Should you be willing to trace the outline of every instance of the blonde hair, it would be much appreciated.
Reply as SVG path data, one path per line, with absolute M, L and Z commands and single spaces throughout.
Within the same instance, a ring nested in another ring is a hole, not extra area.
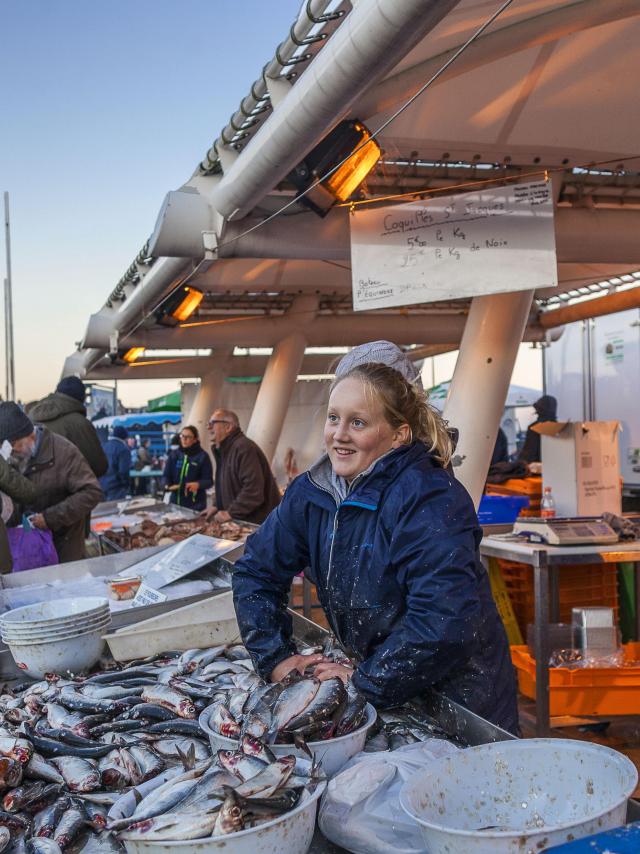
M 385 419 L 394 430 L 405 424 L 409 426 L 411 433 L 411 440 L 418 440 L 427 445 L 429 451 L 445 466 L 449 463 L 453 452 L 452 440 L 447 429 L 447 424 L 441 416 L 428 402 L 428 396 L 426 392 L 406 380 L 397 370 L 381 363 L 366 363 L 357 366 L 335 380 L 331 386 L 332 391 L 339 383 L 348 378 L 358 378 L 364 383 L 365 389 L 375 397 L 382 405 Z

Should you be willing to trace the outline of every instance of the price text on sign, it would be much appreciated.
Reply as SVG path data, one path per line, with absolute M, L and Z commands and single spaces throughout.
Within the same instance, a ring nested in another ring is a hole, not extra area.
M 356 212 L 350 216 L 353 301 L 355 310 L 366 310 L 521 290 L 557 286 L 557 268 L 551 186 L 550 182 L 540 181 L 396 206 L 388 206 Z

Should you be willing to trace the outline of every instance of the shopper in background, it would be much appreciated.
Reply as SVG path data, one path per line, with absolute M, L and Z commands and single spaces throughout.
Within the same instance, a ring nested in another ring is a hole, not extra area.
M 125 498 L 129 492 L 129 488 L 131 461 L 131 452 L 127 442 L 128 434 L 126 429 L 121 426 L 115 426 L 111 436 L 104 445 L 104 449 L 108 462 L 108 472 L 99 480 L 105 495 L 105 500 L 109 501 Z
M 215 483 L 215 506 L 207 512 L 207 518 L 215 517 L 219 521 L 228 521 L 232 518 L 253 523 L 261 523 L 280 502 L 280 494 L 267 459 L 258 445 L 242 433 L 236 413 L 218 408 L 212 414 L 209 424 L 209 430 L 212 441 L 212 450 L 216 462 Z
M 27 506 L 36 499 L 36 490 L 33 484 L 23 476 L 15 469 L 0 454 L 0 574 L 10 573 L 13 567 L 13 562 L 6 525 L 11 519 L 18 525 L 14 511 L 15 507 Z
M 85 519 L 102 498 L 100 486 L 83 455 L 71 442 L 41 426 L 36 426 L 15 402 L 0 403 L 0 443 L 8 441 L 12 448 L 10 461 L 24 477 L 33 484 L 37 495 L 18 510 L 17 517 L 27 515 L 33 527 L 43 531 L 50 530 L 60 563 L 83 559 L 85 555 Z
M 52 432 L 69 440 L 80 450 L 97 478 L 101 477 L 107 472 L 108 462 L 95 428 L 86 416 L 86 409 L 84 403 L 86 392 L 84 384 L 78 377 L 70 376 L 59 381 L 55 391 L 30 407 L 28 411 L 29 417 L 37 424 L 41 424 Z
M 557 402 L 556 398 L 550 395 L 542 395 L 533 405 L 537 418 L 528 428 L 526 434 L 524 443 L 518 455 L 518 461 L 526 463 L 537 462 L 541 462 L 541 435 L 532 429 L 533 426 L 544 422 L 557 422 Z
M 201 447 L 198 430 L 195 426 L 189 425 L 182 428 L 180 434 L 180 447 L 170 453 L 165 466 L 164 477 L 166 488 L 171 494 L 171 503 L 186 507 L 193 510 L 202 511 L 206 506 L 206 490 L 213 486 L 213 472 L 211 460 L 208 455 Z

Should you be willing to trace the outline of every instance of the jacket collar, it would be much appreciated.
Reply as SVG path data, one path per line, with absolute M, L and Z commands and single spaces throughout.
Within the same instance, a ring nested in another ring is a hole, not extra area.
M 36 429 L 37 438 L 33 456 L 26 468 L 25 475 L 29 474 L 30 472 L 50 467 L 54 464 L 54 449 L 52 435 L 50 431 L 46 428 L 38 426 Z
M 217 459 L 228 452 L 238 437 L 242 435 L 242 431 L 238 426 L 224 438 L 219 447 L 212 444 L 212 451 Z
M 432 459 L 431 455 L 424 444 L 419 441 L 392 450 L 376 460 L 366 471 L 361 473 L 352 483 L 346 497 L 342 499 L 333 481 L 332 475 L 333 471 L 328 455 L 324 454 L 311 468 L 307 473 L 307 478 L 316 493 L 330 494 L 337 506 L 343 503 L 373 510 L 377 509 L 384 491 L 393 480 L 406 468 L 421 459 L 427 458 Z

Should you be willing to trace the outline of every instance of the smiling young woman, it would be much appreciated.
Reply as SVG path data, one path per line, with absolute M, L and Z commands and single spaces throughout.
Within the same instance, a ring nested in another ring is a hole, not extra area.
M 470 496 L 446 469 L 452 453 L 451 440 L 441 416 L 429 405 L 424 392 L 394 367 L 380 363 L 364 363 L 339 372 L 331 390 L 324 433 L 327 454 L 289 486 L 281 504 L 250 539 L 233 575 L 234 602 L 242 637 L 262 677 L 278 681 L 291 670 L 315 664 L 315 674 L 322 680 L 335 676 L 352 683 L 374 706 L 394 706 L 433 688 L 510 731 L 518 731 L 515 682 L 505 633 L 478 552 L 481 532 Z M 325 661 L 322 656 L 297 656 L 291 635 L 291 624 L 286 612 L 287 593 L 294 575 L 303 570 L 317 587 L 319 599 L 338 641 L 353 660 L 353 668 Z

